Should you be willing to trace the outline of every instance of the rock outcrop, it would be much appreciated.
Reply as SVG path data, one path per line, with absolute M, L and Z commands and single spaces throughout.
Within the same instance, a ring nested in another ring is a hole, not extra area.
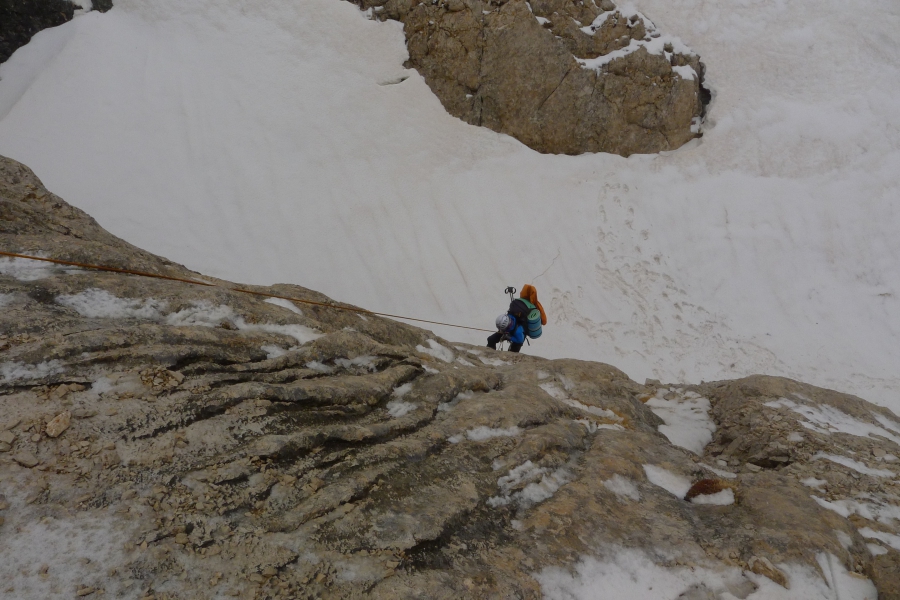
M 765 598 L 777 586 L 799 586 L 803 577 L 835 583 L 840 572 L 859 585 L 876 586 L 881 600 L 900 600 L 900 418 L 854 397 L 779 378 L 759 377 L 696 386 L 639 384 L 608 364 L 504 354 L 442 340 L 421 329 L 353 311 L 314 292 L 291 284 L 243 289 L 298 299 L 294 303 L 246 293 L 136 248 L 102 230 L 91 218 L 47 191 L 26 167 L 0 158 L 0 249 L 203 281 L 209 286 L 49 265 L 21 259 L 0 261 L 0 593 L 17 598 L 95 596 L 129 598 L 537 598 L 589 560 L 613 561 L 637 555 L 644 567 L 717 576 L 672 592 L 680 598 Z
M 0 0 L 0 63 L 4 62 L 19 48 L 28 43 L 35 34 L 42 30 L 60 25 L 71 20 L 79 6 L 69 0 Z M 112 0 L 93 0 L 93 10 L 104 12 L 112 7 Z
M 539 152 L 573 154 L 588 152 L 609 152 L 625 155 L 673 150 L 697 136 L 708 93 L 703 86 L 704 68 L 698 57 L 676 39 L 663 36 L 647 18 L 635 11 L 618 8 L 608 0 L 352 0 L 378 18 L 402 21 L 409 51 L 409 65 L 420 72 L 449 113 L 469 123 L 511 135 Z

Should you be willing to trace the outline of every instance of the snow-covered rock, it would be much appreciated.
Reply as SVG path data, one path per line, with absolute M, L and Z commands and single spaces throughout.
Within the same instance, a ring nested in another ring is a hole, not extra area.
M 420 72 L 449 113 L 467 122 L 511 135 L 539 152 L 573 154 L 589 152 L 610 152 L 625 155 L 673 150 L 697 136 L 709 93 L 703 88 L 704 67 L 699 58 L 675 37 L 662 35 L 650 21 L 627 3 L 618 9 L 608 0 L 505 0 L 501 1 L 461 0 L 442 2 L 420 0 L 352 0 L 378 18 L 402 21 L 409 51 L 409 64 Z

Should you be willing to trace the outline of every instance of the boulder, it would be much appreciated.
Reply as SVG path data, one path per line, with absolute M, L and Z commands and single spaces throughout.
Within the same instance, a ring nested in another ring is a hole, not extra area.
M 635 11 L 616 8 L 611 1 L 581 0 L 442 0 L 438 2 L 419 0 L 354 0 L 363 8 L 371 11 L 376 18 L 402 21 L 409 51 L 408 65 L 419 71 L 449 113 L 469 123 L 510 135 L 539 152 L 573 154 L 588 152 L 609 152 L 625 155 L 673 150 L 699 134 L 699 125 L 709 98 L 703 85 L 704 67 L 697 56 L 676 40 L 663 35 L 647 18 Z

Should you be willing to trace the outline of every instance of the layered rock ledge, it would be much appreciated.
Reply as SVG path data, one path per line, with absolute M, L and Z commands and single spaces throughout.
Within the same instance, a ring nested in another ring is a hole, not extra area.
M 449 113 L 464 121 L 510 135 L 539 152 L 568 154 L 607 152 L 625 155 L 673 150 L 699 135 L 700 122 L 710 95 L 703 86 L 704 64 L 676 38 L 662 34 L 646 16 L 607 0 L 351 0 L 379 19 L 391 19 L 403 22 L 409 54 L 408 65 L 420 72 Z
M 499 353 L 443 340 L 422 329 L 333 307 L 274 301 L 225 289 L 227 285 L 129 245 L 47 190 L 27 167 L 0 158 L 0 249 L 220 283 L 209 287 L 0 258 L 0 595 L 19 598 L 95 597 L 138 598 L 538 598 L 560 590 L 597 564 L 619 566 L 629 557 L 643 569 L 678 574 L 671 598 L 772 598 L 814 584 L 827 596 L 852 584 L 888 600 L 900 598 L 900 417 L 861 399 L 784 379 L 763 376 L 696 385 L 637 384 L 611 365 Z M 329 303 L 323 295 L 291 284 L 251 290 Z

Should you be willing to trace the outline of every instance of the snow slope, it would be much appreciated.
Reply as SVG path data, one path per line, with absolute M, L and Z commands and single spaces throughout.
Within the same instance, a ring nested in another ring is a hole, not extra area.
M 637 8 L 702 55 L 714 95 L 704 137 L 675 152 L 657 156 L 544 156 L 510 138 L 465 124 L 447 115 L 418 74 L 401 67 L 406 54 L 400 25 L 368 21 L 353 5 L 337 0 L 158 0 L 120 0 L 109 14 L 89 13 L 60 28 L 44 31 L 0 68 L 0 153 L 31 165 L 49 188 L 95 217 L 105 228 L 137 245 L 212 275 L 249 283 L 293 282 L 377 310 L 488 328 L 507 303 L 502 288 L 534 282 L 551 317 L 543 337 L 524 351 L 551 357 L 569 356 L 613 363 L 638 380 L 699 381 L 762 373 L 783 375 L 853 393 L 900 411 L 900 212 L 900 5 L 890 0 L 638 0 Z M 455 340 L 482 343 L 481 333 L 439 327 L 436 333 Z

